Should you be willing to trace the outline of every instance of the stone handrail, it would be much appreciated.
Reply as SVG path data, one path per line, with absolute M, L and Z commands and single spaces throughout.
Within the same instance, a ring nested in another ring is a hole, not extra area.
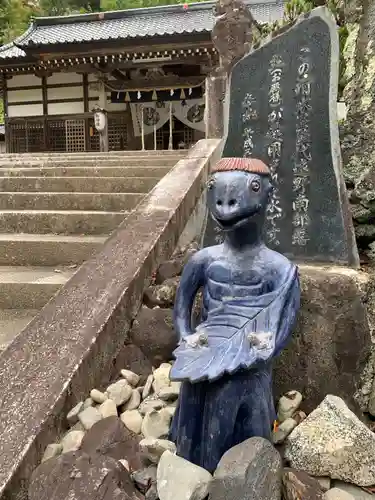
M 0 356 L 0 498 L 20 500 L 27 497 L 28 479 L 39 461 L 46 445 L 55 440 L 63 428 L 63 419 L 69 409 L 94 387 L 105 381 L 111 365 L 123 342 L 125 335 L 141 304 L 143 292 L 153 271 L 172 254 L 178 239 L 197 203 L 204 187 L 210 165 L 218 157 L 220 140 L 201 140 L 156 186 L 116 230 L 96 255 L 82 265 L 73 277 L 16 338 Z

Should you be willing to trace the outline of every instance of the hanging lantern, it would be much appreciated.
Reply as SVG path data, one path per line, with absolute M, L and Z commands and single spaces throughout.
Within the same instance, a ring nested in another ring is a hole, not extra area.
M 174 94 L 174 89 L 171 89 L 170 91 L 170 95 L 173 96 Z
M 140 99 L 141 97 L 141 93 L 139 90 L 137 93 L 137 99 Z
M 180 99 L 184 100 L 186 97 L 184 89 L 181 89 Z
M 106 126 L 106 115 L 104 111 L 99 108 L 94 111 L 94 123 L 96 130 L 100 133 L 104 131 Z
M 157 100 L 157 95 L 156 90 L 153 90 L 152 96 L 152 100 L 155 101 Z
M 188 90 L 190 96 L 192 93 L 192 88 L 189 88 L 189 92 Z

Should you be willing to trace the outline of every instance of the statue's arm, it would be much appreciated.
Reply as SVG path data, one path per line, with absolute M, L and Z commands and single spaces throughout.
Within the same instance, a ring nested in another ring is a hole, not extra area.
M 195 297 L 200 287 L 203 285 L 204 281 L 207 258 L 205 250 L 201 250 L 194 255 L 188 262 L 184 268 L 176 296 L 174 310 L 174 325 L 178 335 L 179 339 L 192 334 L 193 332 L 191 325 L 191 321 L 192 309 Z
M 282 309 L 279 327 L 276 337 L 276 344 L 273 356 L 277 356 L 286 345 L 290 339 L 294 326 L 295 326 L 297 314 L 300 306 L 300 283 L 297 270 L 295 266 L 292 267 L 293 277 L 291 280 L 290 285 L 284 293 L 285 294 L 284 301 L 284 305 Z

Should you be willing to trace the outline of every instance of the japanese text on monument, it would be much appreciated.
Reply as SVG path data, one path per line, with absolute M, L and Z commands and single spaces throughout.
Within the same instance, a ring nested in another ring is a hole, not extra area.
M 255 98 L 251 93 L 247 93 L 243 102 L 242 108 L 243 106 L 242 120 L 244 127 L 243 132 L 244 146 L 244 157 L 251 157 L 254 147 L 253 138 L 254 132 L 252 124 L 258 117 L 256 109 L 254 108 L 255 104 Z
M 277 222 L 282 216 L 282 210 L 280 202 L 278 171 L 280 163 L 283 144 L 283 135 L 281 129 L 281 125 L 283 118 L 283 106 L 281 82 L 283 74 L 283 61 L 280 56 L 274 55 L 270 62 L 269 73 L 271 80 L 268 96 L 268 104 L 269 108 L 268 117 L 268 126 L 267 139 L 270 141 L 267 150 L 268 163 L 271 173 L 273 187 L 273 191 L 267 211 L 267 218 L 269 223 L 268 234 L 269 241 L 275 245 L 279 245 L 278 233 L 280 232 Z
M 308 48 L 302 48 L 299 55 L 299 61 L 297 78 L 297 82 L 295 87 L 296 103 L 296 114 L 297 118 L 296 129 L 296 140 L 295 159 L 293 167 L 293 193 L 294 197 L 293 206 L 293 218 L 292 222 L 293 226 L 292 244 L 302 246 L 306 245 L 309 239 L 308 232 L 308 227 L 310 223 L 310 219 L 308 211 L 309 205 L 308 191 L 309 185 L 309 169 L 312 158 L 311 151 L 310 119 L 311 105 L 311 66 Z

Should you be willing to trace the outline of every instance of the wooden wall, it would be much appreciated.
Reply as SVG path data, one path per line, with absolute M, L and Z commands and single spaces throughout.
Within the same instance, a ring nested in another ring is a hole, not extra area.
M 99 99 L 96 95 L 89 96 L 85 88 L 88 84 L 86 75 L 70 72 L 60 72 L 48 77 L 43 78 L 32 75 L 16 75 L 6 81 L 7 105 L 7 114 L 8 118 L 39 116 L 52 116 L 59 115 L 80 114 L 88 111 L 90 100 L 92 104 Z

